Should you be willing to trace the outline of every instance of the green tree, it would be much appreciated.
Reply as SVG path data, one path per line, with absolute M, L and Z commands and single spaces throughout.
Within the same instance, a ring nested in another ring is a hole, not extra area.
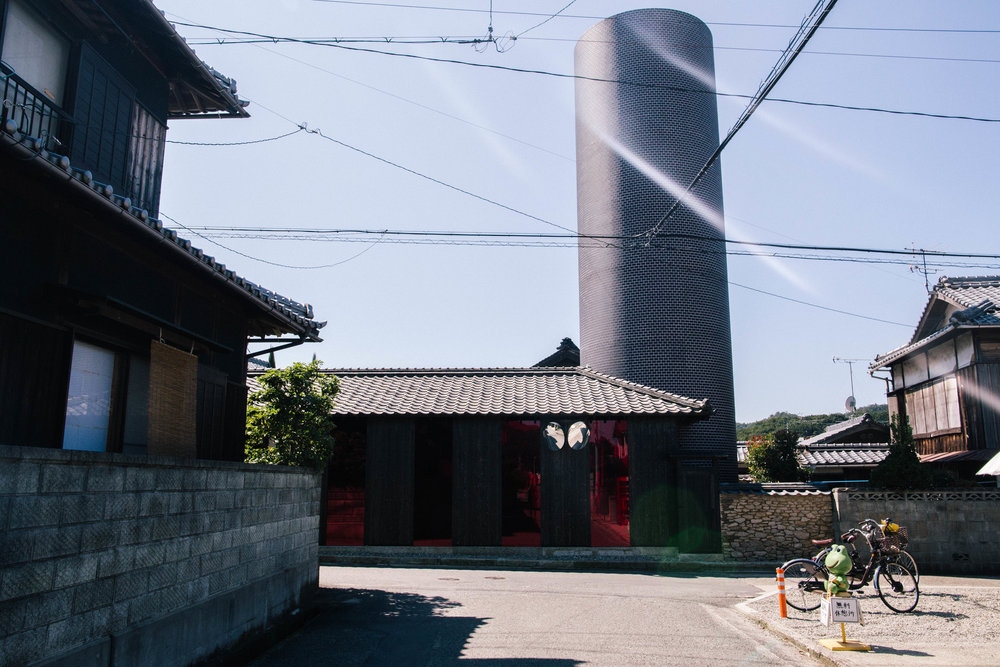
M 908 417 L 901 417 L 898 413 L 892 415 L 890 426 L 891 440 L 888 456 L 872 471 L 870 479 L 872 486 L 890 489 L 918 489 L 931 487 L 933 482 L 932 475 L 928 468 L 920 464 Z
M 310 364 L 294 363 L 285 368 L 266 370 L 258 379 L 261 389 L 248 396 L 246 462 L 304 466 L 317 470 L 325 469 L 333 450 L 334 440 L 331 413 L 339 386 L 338 378 L 320 372 L 320 361 L 313 360 Z
M 750 474 L 756 482 L 795 482 L 808 480 L 809 471 L 799 465 L 796 455 L 797 434 L 786 429 L 778 429 L 773 435 L 752 437 L 748 442 L 747 467 Z
M 823 432 L 826 427 L 845 421 L 851 416 L 841 413 L 837 413 L 810 415 L 801 416 L 793 413 L 785 412 L 778 412 L 766 418 L 753 422 L 737 424 L 737 440 L 747 440 L 754 436 L 765 436 L 780 429 L 784 429 L 796 432 L 803 438 L 808 438 Z M 858 408 L 855 415 L 869 413 L 876 422 L 889 426 L 888 408 L 886 404 L 874 404 Z

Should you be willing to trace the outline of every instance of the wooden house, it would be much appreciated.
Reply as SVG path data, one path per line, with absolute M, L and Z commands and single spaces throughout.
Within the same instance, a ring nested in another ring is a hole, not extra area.
M 6 259 L 0 264 L 0 444 L 243 460 L 248 339 L 281 346 L 319 340 L 319 327 L 310 307 L 268 291 L 243 278 L 164 227 L 157 215 L 167 121 L 181 117 L 247 117 L 233 82 L 202 63 L 150 0 L 0 0 L 0 242 Z
M 337 440 L 330 469 L 324 543 L 331 546 L 584 547 L 675 546 L 690 552 L 719 550 L 718 463 L 712 455 L 682 448 L 678 433 L 692 423 L 710 417 L 711 409 L 706 400 L 694 400 L 618 379 L 579 366 L 488 369 L 327 370 L 339 378 L 340 388 L 334 407 Z
M 887 373 L 889 413 L 908 416 L 921 461 L 947 465 L 961 473 L 970 475 L 1000 450 L 1000 287 L 1000 276 L 941 278 L 934 287 L 910 343 L 876 358 L 869 368 L 871 373 Z

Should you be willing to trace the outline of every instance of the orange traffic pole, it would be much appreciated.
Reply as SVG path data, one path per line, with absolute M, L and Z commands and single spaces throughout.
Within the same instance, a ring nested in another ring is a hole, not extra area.
M 785 595 L 784 570 L 781 568 L 776 568 L 777 581 L 778 587 L 778 594 L 780 613 L 780 618 L 787 618 L 786 596 Z

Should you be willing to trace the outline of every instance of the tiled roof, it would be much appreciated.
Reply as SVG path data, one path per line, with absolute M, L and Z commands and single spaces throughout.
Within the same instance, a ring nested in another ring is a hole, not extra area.
M 799 446 L 806 447 L 829 443 L 835 443 L 848 436 L 855 431 L 875 430 L 884 431 L 888 442 L 889 429 L 875 421 L 867 412 L 848 420 L 829 426 L 821 433 L 799 442 Z
M 64 187 L 77 189 L 105 205 L 110 212 L 126 217 L 138 228 L 143 229 L 166 242 L 194 265 L 212 274 L 218 280 L 231 285 L 253 300 L 258 302 L 278 320 L 283 322 L 289 331 L 311 340 L 319 340 L 319 330 L 327 323 L 314 321 L 312 306 L 294 301 L 243 278 L 193 245 L 190 241 L 179 237 L 176 231 L 165 228 L 160 220 L 150 217 L 147 211 L 134 207 L 129 198 L 114 194 L 112 186 L 95 181 L 90 172 L 72 166 L 68 157 L 44 150 L 44 140 L 19 133 L 16 122 L 9 118 L 0 130 L 0 146 L 26 152 L 25 163 L 33 163 L 62 177 Z
M 448 369 L 333 369 L 323 371 L 335 375 L 340 381 L 340 391 L 335 400 L 334 414 L 351 415 L 673 415 L 680 417 L 700 419 L 712 414 L 707 400 L 694 400 L 598 373 L 586 367 L 564 368 Z M 252 392 L 256 383 L 251 380 L 248 384 Z
M 843 446 L 803 449 L 797 453 L 797 457 L 801 464 L 808 467 L 823 466 L 849 466 L 860 465 L 867 466 L 876 465 L 887 457 L 889 450 L 888 444 L 883 443 Z
M 995 308 L 1000 304 L 1000 276 L 983 276 L 979 277 L 955 278 L 942 277 L 934 288 L 934 293 L 965 307 L 970 308 L 978 306 L 985 301 Z M 994 314 L 991 323 L 1000 323 L 1000 319 Z
M 580 348 L 568 337 L 563 339 L 555 352 L 532 366 L 536 367 L 576 367 L 580 365 Z
M 950 332 L 960 328 L 1000 326 L 1000 276 L 982 276 L 978 277 L 955 278 L 941 277 L 935 286 L 921 318 L 922 323 L 936 300 L 944 300 L 963 309 L 953 314 L 946 326 L 920 339 L 911 342 L 876 358 L 869 367 L 870 371 L 878 370 L 940 338 Z
M 998 449 L 984 449 L 980 450 L 971 450 L 952 452 L 947 452 L 919 456 L 921 463 L 950 463 L 962 461 L 973 462 L 987 462 L 998 453 Z
M 726 483 L 720 484 L 720 494 L 748 494 L 771 495 L 832 495 L 831 490 L 823 489 L 808 483 L 767 483 L 741 482 L 739 483 Z
M 825 445 L 806 447 L 800 442 L 797 448 L 796 458 L 803 467 L 832 466 L 875 466 L 888 456 L 889 448 L 887 443 L 862 443 L 846 445 Z M 746 463 L 747 447 L 746 442 L 738 442 L 737 447 L 737 459 L 739 463 Z

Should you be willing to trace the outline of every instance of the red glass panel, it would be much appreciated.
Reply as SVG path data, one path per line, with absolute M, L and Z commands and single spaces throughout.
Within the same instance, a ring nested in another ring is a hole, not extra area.
M 591 545 L 597 547 L 630 546 L 629 517 L 630 503 L 628 465 L 627 424 L 626 420 L 598 420 L 589 423 L 591 430 L 589 449 L 590 459 L 591 531 Z
M 359 546 L 364 544 L 365 457 L 366 443 L 366 429 L 364 423 L 342 424 L 338 422 L 338 428 L 335 432 L 336 443 L 328 474 L 326 534 L 325 544 L 332 546 Z
M 502 546 L 541 546 L 540 507 L 541 481 L 540 468 L 540 423 L 536 421 L 508 421 L 503 424 L 502 437 Z

